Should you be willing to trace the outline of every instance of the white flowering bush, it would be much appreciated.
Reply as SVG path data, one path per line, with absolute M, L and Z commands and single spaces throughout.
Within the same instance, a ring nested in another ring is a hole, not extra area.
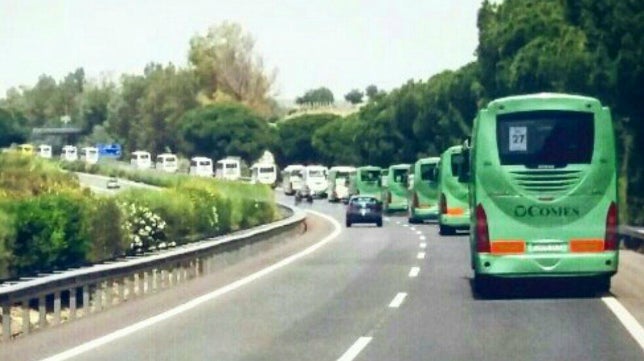
M 125 215 L 125 219 L 122 226 L 130 243 L 130 248 L 136 253 L 151 250 L 164 248 L 168 246 L 173 246 L 173 244 L 167 242 L 166 231 L 166 222 L 157 214 L 151 211 L 149 207 L 131 202 L 122 202 L 121 206 Z

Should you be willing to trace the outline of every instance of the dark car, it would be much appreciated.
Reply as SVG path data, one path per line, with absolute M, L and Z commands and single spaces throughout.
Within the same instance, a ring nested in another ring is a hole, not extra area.
M 353 223 L 375 223 L 378 227 L 382 227 L 382 203 L 376 198 L 372 196 L 356 195 L 350 198 L 348 203 L 346 215 L 346 226 L 350 228 Z

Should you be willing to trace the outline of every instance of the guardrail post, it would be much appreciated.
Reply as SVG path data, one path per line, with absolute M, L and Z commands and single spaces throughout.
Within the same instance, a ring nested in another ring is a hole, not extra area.
M 42 329 L 46 327 L 47 323 L 46 314 L 46 295 L 40 295 L 38 299 L 39 318 L 39 322 L 38 323 L 40 328 Z
M 24 335 L 28 335 L 30 331 L 30 316 L 29 299 L 26 299 L 22 301 L 22 331 Z
M 126 280 L 128 285 L 127 289 L 128 289 L 127 301 L 128 300 L 135 298 L 135 284 L 137 277 L 135 273 L 128 278 L 126 278 Z
M 11 306 L 8 302 L 1 305 L 2 309 L 2 320 L 3 340 L 6 341 L 10 340 L 11 336 L 11 321 L 10 310 Z
M 94 305 L 95 303 L 94 312 L 99 312 L 102 310 L 103 306 L 103 296 L 104 290 L 103 292 L 104 281 L 101 281 L 96 284 L 95 288 Z
M 58 290 L 54 292 L 54 318 L 53 325 L 57 325 L 61 323 L 61 294 L 60 290 Z
M 106 309 L 111 307 L 113 302 L 113 296 L 114 280 L 110 279 L 106 281 L 105 293 L 106 291 L 106 302 L 105 307 Z
M 125 300 L 125 288 L 127 280 L 127 277 L 122 277 L 124 278 L 117 279 L 118 302 L 121 303 Z
M 69 290 L 69 319 L 73 321 L 76 317 L 77 305 L 76 299 L 77 287 L 74 287 Z

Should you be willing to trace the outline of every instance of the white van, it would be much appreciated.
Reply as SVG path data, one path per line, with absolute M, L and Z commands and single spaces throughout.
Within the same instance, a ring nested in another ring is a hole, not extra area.
M 303 174 L 303 178 L 304 182 L 308 187 L 314 197 L 319 197 L 321 198 L 326 197 L 327 187 L 328 187 L 326 175 L 328 168 L 320 165 L 310 165 L 306 166 Z
M 231 180 L 239 180 L 241 177 L 241 159 L 238 157 L 227 157 L 216 162 L 215 176 L 220 179 Z
M 157 155 L 155 164 L 155 168 L 160 171 L 171 173 L 177 172 L 178 168 L 178 161 L 176 155 L 169 153 L 165 153 Z
M 212 159 L 205 157 L 198 157 L 200 156 L 191 158 L 190 165 L 189 174 L 196 176 L 209 177 L 213 177 L 213 164 Z
M 38 156 L 42 158 L 51 159 L 52 157 L 52 148 L 50 145 L 42 144 L 37 147 L 37 152 Z
M 356 175 L 356 168 L 351 166 L 334 166 L 329 171 L 327 181 L 328 185 L 327 192 L 329 202 L 345 201 L 350 197 L 349 191 L 350 177 Z
M 76 147 L 72 145 L 64 145 L 62 149 L 61 156 L 61 160 L 66 161 L 74 161 L 78 160 L 78 156 L 77 147 Z
M 149 152 L 145 151 L 134 151 L 133 153 L 132 151 L 132 156 L 130 162 L 132 166 L 138 169 L 147 169 L 151 168 L 151 156 Z
M 99 148 L 93 147 L 84 147 L 83 150 L 83 154 L 82 156 L 84 160 L 87 164 L 94 164 L 98 163 L 99 156 L 98 149 Z
M 276 186 L 277 176 L 277 168 L 275 164 L 269 163 L 256 163 L 251 166 L 251 183 L 255 184 L 257 183 L 270 185 L 272 187 Z
M 282 187 L 286 195 L 294 195 L 297 190 L 301 189 L 303 182 L 303 175 L 305 168 L 303 165 L 296 164 L 287 166 L 282 173 Z

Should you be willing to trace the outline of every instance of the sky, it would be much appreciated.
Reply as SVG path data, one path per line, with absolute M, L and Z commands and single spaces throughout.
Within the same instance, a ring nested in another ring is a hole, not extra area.
M 141 74 L 146 64 L 150 62 L 188 66 L 187 56 L 190 38 L 198 34 L 205 34 L 209 27 L 227 20 L 238 23 L 255 38 L 257 51 L 269 69 L 277 69 L 275 96 L 280 99 L 293 99 L 309 89 L 326 86 L 339 98 L 354 88 L 364 89 L 370 83 L 386 90 L 398 87 L 410 79 L 425 79 L 446 69 L 456 69 L 474 60 L 477 41 L 476 16 L 481 0 L 215 0 L 0 0 L 0 98 L 10 87 L 22 85 L 33 86 L 41 74 L 48 74 L 59 80 L 78 67 L 83 67 L 88 78 L 110 77 L 116 80 L 122 73 Z

